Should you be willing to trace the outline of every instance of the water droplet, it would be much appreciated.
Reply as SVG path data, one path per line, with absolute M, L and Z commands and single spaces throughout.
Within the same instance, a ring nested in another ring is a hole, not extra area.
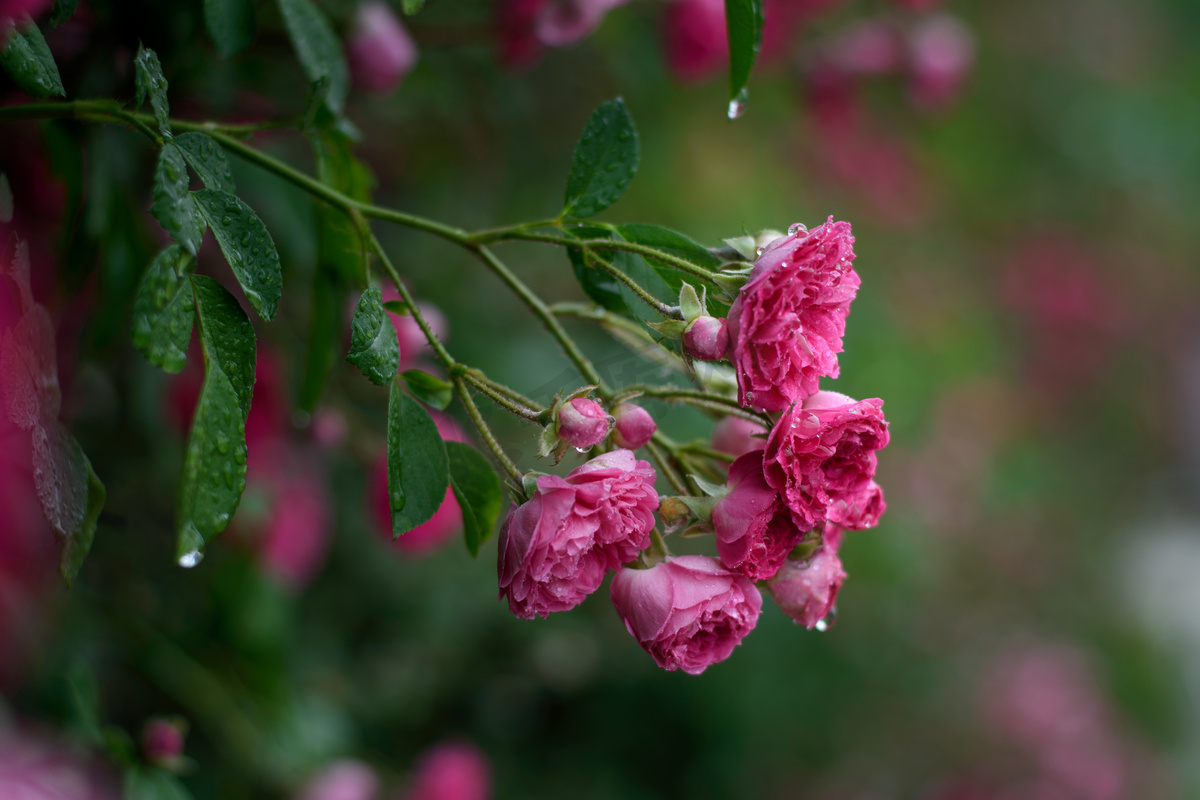
M 203 557 L 202 553 L 198 550 L 192 550 L 179 557 L 178 562 L 179 566 L 189 569 L 193 568 L 199 564 Z
M 222 219 L 223 224 L 228 225 L 232 223 L 232 217 L 228 215 L 224 215 Z
M 796 236 L 802 233 L 807 233 L 807 229 L 806 226 L 800 223 L 793 223 L 788 229 L 788 235 L 792 236 Z
M 764 248 L 760 246 L 761 247 L 756 247 L 755 254 L 756 252 L 756 256 L 760 256 L 764 253 Z
M 746 88 L 742 88 L 736 97 L 729 102 L 728 111 L 728 119 L 733 120 L 739 118 L 744 113 L 748 96 L 748 92 Z
M 815 624 L 814 629 L 819 632 L 825 632 L 833 628 L 836 622 L 837 616 L 837 610 L 835 605 L 826 616 Z

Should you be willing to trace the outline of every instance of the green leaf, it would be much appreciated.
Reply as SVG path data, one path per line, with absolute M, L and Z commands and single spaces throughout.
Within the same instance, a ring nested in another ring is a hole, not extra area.
M 630 277 L 650 294 L 667 303 L 674 303 L 674 291 L 646 261 L 636 254 L 622 251 L 613 251 L 612 256 L 614 265 Z M 657 313 L 651 310 L 647 304 L 622 282 L 619 287 L 622 297 L 633 316 L 647 324 L 660 319 Z
M 218 53 L 224 58 L 229 58 L 247 47 L 253 40 L 256 30 L 256 20 L 253 0 L 204 0 L 204 15 L 206 29 L 216 45 Z
M 349 73 L 339 40 L 326 17 L 310 0 L 278 0 L 280 11 L 303 71 L 310 82 L 315 82 L 323 78 L 328 79 L 329 85 L 325 101 L 330 110 L 340 117 L 349 88 Z
M 168 85 L 163 73 L 159 59 L 154 51 L 141 45 L 135 59 L 135 84 L 137 104 L 139 108 L 148 96 L 160 131 L 164 139 L 170 140 L 171 136 L 167 95 Z
M 447 409 L 453 398 L 453 386 L 446 381 L 423 371 L 414 369 L 403 372 L 401 376 L 406 382 L 411 393 L 421 402 L 441 410 Z
M 416 15 L 418 13 L 422 10 L 425 4 L 425 0 L 402 0 L 402 10 L 405 15 L 410 16 Z
M 187 132 L 176 137 L 174 141 L 189 164 L 196 172 L 206 187 L 234 194 L 236 190 L 230 166 L 223 149 L 214 139 L 206 134 L 197 132 Z
M 567 254 L 577 280 L 587 297 L 609 311 L 621 314 L 629 314 L 630 310 L 623 296 L 621 283 L 603 270 L 586 263 L 582 249 L 576 248 L 567 248 Z M 568 229 L 571 235 L 581 239 L 611 238 L 611 230 L 594 226 L 579 226 Z M 605 257 L 612 258 L 607 253 Z
M 347 361 L 357 367 L 371 382 L 381 386 L 387 384 L 396 374 L 400 360 L 400 355 L 395 327 L 382 307 L 381 290 L 377 287 L 371 287 L 363 292 L 356 306 L 352 321 L 352 339 Z
M 445 443 L 442 439 L 433 420 L 421 405 L 402 391 L 397 381 L 391 383 L 388 408 L 387 447 L 387 485 L 394 537 L 398 537 L 432 518 L 444 500 L 449 484 L 448 458 Z
M 627 241 L 652 247 L 665 253 L 685 260 L 703 269 L 714 270 L 721 268 L 721 261 L 706 248 L 685 235 L 660 226 L 642 223 L 631 223 L 612 226 L 617 235 Z M 685 279 L 696 280 L 693 276 L 688 276 L 667 262 L 652 256 L 645 256 L 645 260 L 651 265 L 672 293 L 665 296 L 643 283 L 642 285 L 665 302 L 674 303 Z M 713 301 L 712 314 L 722 317 L 728 308 Z
M 187 348 L 191 337 L 194 309 L 193 293 L 190 277 L 193 266 L 193 259 L 177 245 L 171 245 L 157 255 L 145 272 L 134 299 L 132 341 L 148 361 L 170 373 L 179 373 L 185 365 Z
M 180 243 L 193 256 L 197 253 L 204 231 L 204 221 L 197 209 L 189 192 L 189 177 L 183 153 L 175 144 L 167 142 L 160 151 L 154 177 L 153 203 L 151 213 L 174 240 Z
M 106 501 L 106 488 L 95 473 L 90 461 L 84 454 L 83 459 L 86 467 L 87 479 L 87 501 L 85 513 L 80 527 L 66 540 L 60 562 L 60 574 L 68 588 L 72 585 L 93 543 L 99 518 Z
M 411 312 L 409 306 L 402 300 L 390 300 L 383 303 L 384 309 L 390 313 L 402 316 L 408 316 Z
M 0 65 L 12 78 L 21 90 L 34 97 L 65 96 L 65 91 L 55 62 L 42 34 L 36 25 L 30 24 L 20 28 L 14 25 L 8 36 L 8 40 L 0 57 Z
M 252 209 L 237 197 L 226 192 L 212 189 L 202 189 L 193 193 L 198 208 L 212 230 L 219 245 L 253 308 L 265 320 L 273 319 L 281 296 L 282 276 L 280 261 L 276 247 L 266 227 Z
M 591 216 L 613 204 L 626 189 L 636 172 L 639 160 L 638 137 L 632 120 L 621 98 L 600 105 L 591 117 L 576 148 L 568 178 L 562 215 L 583 218 Z
M 501 482 L 485 456 L 471 446 L 457 442 L 446 442 L 451 486 L 462 510 L 465 542 L 468 550 L 473 557 L 477 556 L 481 545 L 491 538 L 503 504 L 503 490 Z
M 52 27 L 57 27 L 68 21 L 73 15 L 79 3 L 79 0 L 55 0 L 49 21 Z
M 319 262 L 313 276 L 309 322 L 307 328 L 303 374 L 299 393 L 298 406 L 303 411 L 311 413 L 320 400 L 339 351 L 343 345 L 343 310 L 347 289 L 335 273 Z
M 746 87 L 760 48 L 763 25 L 763 13 L 762 0 L 725 0 L 725 6 L 730 67 L 730 100 L 728 112 L 729 119 L 735 119 L 743 112 L 747 95 Z
M 125 777 L 124 796 L 125 800 L 192 800 L 192 796 L 179 780 L 162 769 L 142 767 L 133 767 L 127 771 Z
M 245 424 L 249 411 L 254 380 L 256 345 L 253 329 L 247 316 L 233 296 L 216 280 L 198 275 L 192 277 L 200 337 L 205 363 L 205 376 L 188 439 L 180 481 L 177 508 L 177 558 L 182 566 L 191 567 L 199 563 L 206 543 L 226 527 L 238 505 L 245 486 L 247 448 L 245 438 Z

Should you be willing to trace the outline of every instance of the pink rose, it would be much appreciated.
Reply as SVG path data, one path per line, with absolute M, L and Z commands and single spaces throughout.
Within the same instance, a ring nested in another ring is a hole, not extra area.
M 613 412 L 614 423 L 613 442 L 623 449 L 636 450 L 649 442 L 657 430 L 657 425 L 649 413 L 642 407 L 629 403 L 622 403 Z
M 323 769 L 308 782 L 298 796 L 298 800 L 373 800 L 378 793 L 379 781 L 374 771 L 368 764 L 352 759 L 344 759 L 333 763 Z
M 717 560 L 706 556 L 686 555 L 667 559 L 648 569 L 623 569 L 614 577 L 610 588 L 612 600 L 627 629 L 660 667 L 672 671 L 680 669 L 690 674 L 701 674 L 709 665 L 725 660 L 756 624 L 762 605 L 761 595 L 752 582 L 743 575 L 726 570 Z
M 475 746 L 468 742 L 448 742 L 437 745 L 423 754 L 415 767 L 411 785 L 402 800 L 490 800 L 492 783 L 491 766 L 486 756 Z
M 538 477 L 535 495 L 523 505 L 511 509 L 502 527 L 498 544 L 498 569 L 500 597 L 507 597 L 511 612 L 525 620 L 574 607 L 599 587 L 607 571 L 633 560 L 648 544 L 658 498 L 654 488 L 656 473 L 647 462 L 637 460 L 629 450 L 617 450 L 592 459 L 569 473 L 566 478 L 550 475 Z
M 541 55 L 545 48 L 564 47 L 586 38 L 598 27 L 609 10 L 629 0 L 499 0 L 496 12 L 496 25 L 500 46 L 500 58 L 505 65 L 517 69 L 528 67 Z
M 738 379 L 740 405 L 781 412 L 792 403 L 817 391 L 819 377 L 836 377 L 846 318 L 861 281 L 852 268 L 854 239 L 848 222 L 834 222 L 831 216 L 826 223 L 806 233 L 802 228 L 771 243 L 757 260 L 750 281 L 742 288 L 729 313 L 728 322 L 733 362 Z
M 837 551 L 842 531 L 831 523 L 826 525 L 823 535 L 824 542 L 821 548 L 803 563 L 788 558 L 768 583 L 768 590 L 780 609 L 796 622 L 810 629 L 816 627 L 833 612 L 837 594 L 846 577 Z
M 718 554 L 724 566 L 738 571 L 755 580 L 771 579 L 804 534 L 793 522 L 789 510 L 776 489 L 768 485 L 763 474 L 763 451 L 755 450 L 737 458 L 729 471 L 729 492 L 714 505 L 712 512 Z
M 686 82 L 703 81 L 721 69 L 728 60 L 728 45 L 724 4 L 723 0 L 671 0 L 666 7 L 663 20 L 663 37 L 668 65 L 677 79 Z
M 178 724 L 164 718 L 155 718 L 146 722 L 142 730 L 141 737 L 142 750 L 147 760 L 152 763 L 170 765 L 178 761 L 184 750 L 184 732 Z
M 585 398 L 575 398 L 563 404 L 558 411 L 557 430 L 559 437 L 569 445 L 582 449 L 588 448 L 598 444 L 606 438 L 612 425 L 612 420 L 601 405 L 595 401 Z
M 393 92 L 416 64 L 418 57 L 416 44 L 386 3 L 374 0 L 358 4 L 347 41 L 346 52 L 350 70 L 356 84 L 370 92 L 385 94 Z
M 388 540 L 395 549 L 409 556 L 422 557 L 437 549 L 462 529 L 462 511 L 451 489 L 447 489 L 443 502 L 431 519 L 393 541 L 390 505 L 388 497 L 386 452 L 380 456 L 373 469 L 370 486 L 370 498 L 371 508 L 379 533 Z M 455 421 L 447 415 L 434 411 L 429 411 L 444 441 L 467 442 L 467 437 Z
M 686 352 L 694 359 L 704 361 L 719 361 L 725 358 L 729 342 L 726 320 L 703 315 L 695 319 L 686 329 L 683 336 L 683 345 Z
M 761 450 L 765 448 L 767 430 L 763 427 L 743 418 L 730 416 L 722 419 L 714 428 L 712 439 L 712 445 L 714 449 L 739 457 L 754 450 Z
M 889 438 L 880 399 L 857 401 L 835 392 L 817 392 L 802 405 L 797 404 L 780 418 L 768 438 L 764 462 L 764 473 L 768 484 L 780 492 L 798 527 L 808 531 L 827 520 L 847 528 L 859 529 L 876 525 L 885 507 L 881 492 L 873 480 L 877 463 L 876 451 L 886 446 Z

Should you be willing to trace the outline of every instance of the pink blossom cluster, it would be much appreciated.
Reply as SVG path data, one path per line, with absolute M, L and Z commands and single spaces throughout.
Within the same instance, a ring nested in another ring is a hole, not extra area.
M 609 570 L 617 570 L 610 586 L 610 598 L 631 634 L 662 668 L 696 674 L 727 657 L 755 625 L 762 608 L 760 581 L 787 615 L 808 628 L 825 629 L 845 574 L 838 555 L 844 531 L 876 526 L 886 506 L 875 477 L 878 451 L 889 443 L 881 399 L 857 401 L 841 393 L 819 390 L 820 379 L 836 377 L 846 321 L 859 284 L 850 225 L 831 219 L 810 231 L 799 224 L 762 248 L 726 319 L 696 316 L 710 332 L 700 345 L 683 334 L 683 347 L 695 357 L 732 361 L 738 384 L 738 402 L 748 412 L 722 420 L 714 432 L 714 448 L 735 456 L 726 485 L 707 506 L 693 498 L 670 498 L 660 511 L 669 531 L 693 516 L 715 534 L 717 558 L 699 555 L 670 556 L 661 542 L 653 543 L 654 511 L 659 508 L 654 469 L 625 448 L 599 455 L 564 477 L 538 476 L 528 500 L 510 511 L 499 536 L 499 592 L 516 616 L 528 619 L 574 608 L 600 587 Z M 580 448 L 601 444 L 616 419 L 618 444 L 644 427 L 647 441 L 656 426 L 643 409 L 621 405 L 612 419 L 593 399 L 573 398 L 559 407 L 556 434 Z M 770 429 L 750 420 L 771 421 Z

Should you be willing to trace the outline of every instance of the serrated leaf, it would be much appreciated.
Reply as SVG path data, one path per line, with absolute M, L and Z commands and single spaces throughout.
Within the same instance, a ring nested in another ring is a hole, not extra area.
M 65 96 L 65 91 L 56 64 L 41 32 L 33 23 L 21 27 L 13 26 L 8 34 L 7 41 L 0 56 L 0 65 L 12 78 L 21 90 L 34 97 Z
M 190 277 L 193 266 L 193 259 L 177 245 L 172 245 L 158 254 L 145 272 L 134 300 L 132 341 L 147 360 L 168 372 L 177 373 L 183 369 L 191 336 L 194 313 L 193 291 Z
M 290 38 L 304 73 L 311 83 L 324 78 L 328 80 L 328 92 L 325 97 L 326 106 L 340 117 L 349 88 L 349 73 L 339 40 L 326 17 L 310 0 L 278 0 L 278 5 Z
M 635 127 L 622 99 L 617 99 L 600 105 L 590 118 L 575 151 L 566 188 L 563 216 L 585 218 L 593 215 L 613 204 L 627 188 L 637 170 L 639 159 L 639 145 Z
M 247 316 L 235 299 L 219 282 L 204 276 L 192 276 L 200 339 L 205 363 L 205 376 L 189 434 L 179 486 L 177 510 L 177 558 L 182 566 L 194 566 L 199 562 L 206 544 L 226 527 L 237 507 L 245 486 L 247 450 L 245 436 L 245 424 L 250 408 L 256 359 L 256 343 L 253 329 Z
M 178 242 L 193 256 L 197 253 L 204 232 L 204 220 L 198 211 L 189 192 L 189 178 L 183 153 L 175 144 L 167 142 L 160 151 L 154 177 L 153 203 L 151 213 L 174 240 Z
M 218 53 L 224 58 L 229 58 L 247 47 L 253 40 L 256 30 L 256 18 L 253 0 L 204 0 L 204 15 L 206 29 L 216 45 Z
M 79 3 L 79 0 L 55 0 L 54 6 L 50 16 L 49 21 L 52 27 L 57 27 L 68 21 L 73 15 Z
M 281 296 L 282 278 L 280 260 L 275 244 L 264 224 L 250 207 L 234 195 L 214 189 L 202 189 L 193 193 L 198 208 L 212 230 L 219 245 L 252 307 L 266 321 L 274 317 Z
M 401 373 L 413 396 L 421 402 L 441 410 L 447 409 L 453 398 L 453 385 L 442 379 L 420 370 L 413 369 Z
M 60 574 L 67 587 L 72 586 L 85 559 L 92 547 L 100 515 L 103 509 L 107 496 L 105 487 L 96 474 L 90 460 L 83 454 L 87 477 L 87 500 L 84 516 L 78 529 L 66 539 L 60 562 Z
M 622 294 L 620 282 L 604 271 L 586 262 L 583 251 L 578 248 L 568 248 L 567 253 L 575 275 L 586 296 L 607 310 L 621 314 L 629 314 L 630 310 Z M 569 229 L 570 234 L 581 239 L 610 238 L 612 233 L 607 229 L 594 226 L 579 226 Z
M 480 548 L 491 537 L 500 513 L 503 501 L 503 488 L 500 480 L 485 456 L 469 445 L 458 442 L 446 442 L 451 486 L 462 511 L 465 542 L 468 550 L 473 557 L 477 556 Z
M 346 360 L 358 368 L 371 382 L 381 386 L 387 384 L 396 374 L 400 359 L 396 330 L 382 306 L 381 292 L 378 287 L 369 287 L 360 297 L 355 309 L 352 321 L 352 341 Z
M 223 149 L 212 137 L 200 132 L 186 132 L 173 139 L 187 161 L 196 172 L 206 187 L 231 193 L 237 192 L 231 169 Z
M 398 382 L 393 381 L 390 389 L 388 410 L 387 457 L 388 496 L 394 537 L 398 537 L 432 518 L 444 500 L 449 484 L 448 456 L 445 443 L 441 437 L 433 420 L 421 405 L 402 391 Z
M 425 0 L 402 0 L 401 6 L 404 14 L 408 16 L 412 16 L 418 14 L 423 8 L 425 4 Z
M 34 481 L 45 517 L 58 534 L 68 539 L 79 530 L 87 513 L 88 501 L 88 478 L 87 459 L 78 443 L 56 418 L 34 428 L 32 436 Z
M 761 45 L 763 22 L 763 11 L 762 0 L 725 0 L 725 8 L 730 68 L 730 99 L 728 115 L 732 120 L 742 114 L 746 100 L 746 87 Z
M 140 44 L 135 60 L 135 85 L 137 104 L 139 108 L 148 96 L 162 137 L 168 140 L 172 137 L 169 118 L 169 107 L 167 98 L 168 84 L 164 76 L 161 65 L 156 53 Z

